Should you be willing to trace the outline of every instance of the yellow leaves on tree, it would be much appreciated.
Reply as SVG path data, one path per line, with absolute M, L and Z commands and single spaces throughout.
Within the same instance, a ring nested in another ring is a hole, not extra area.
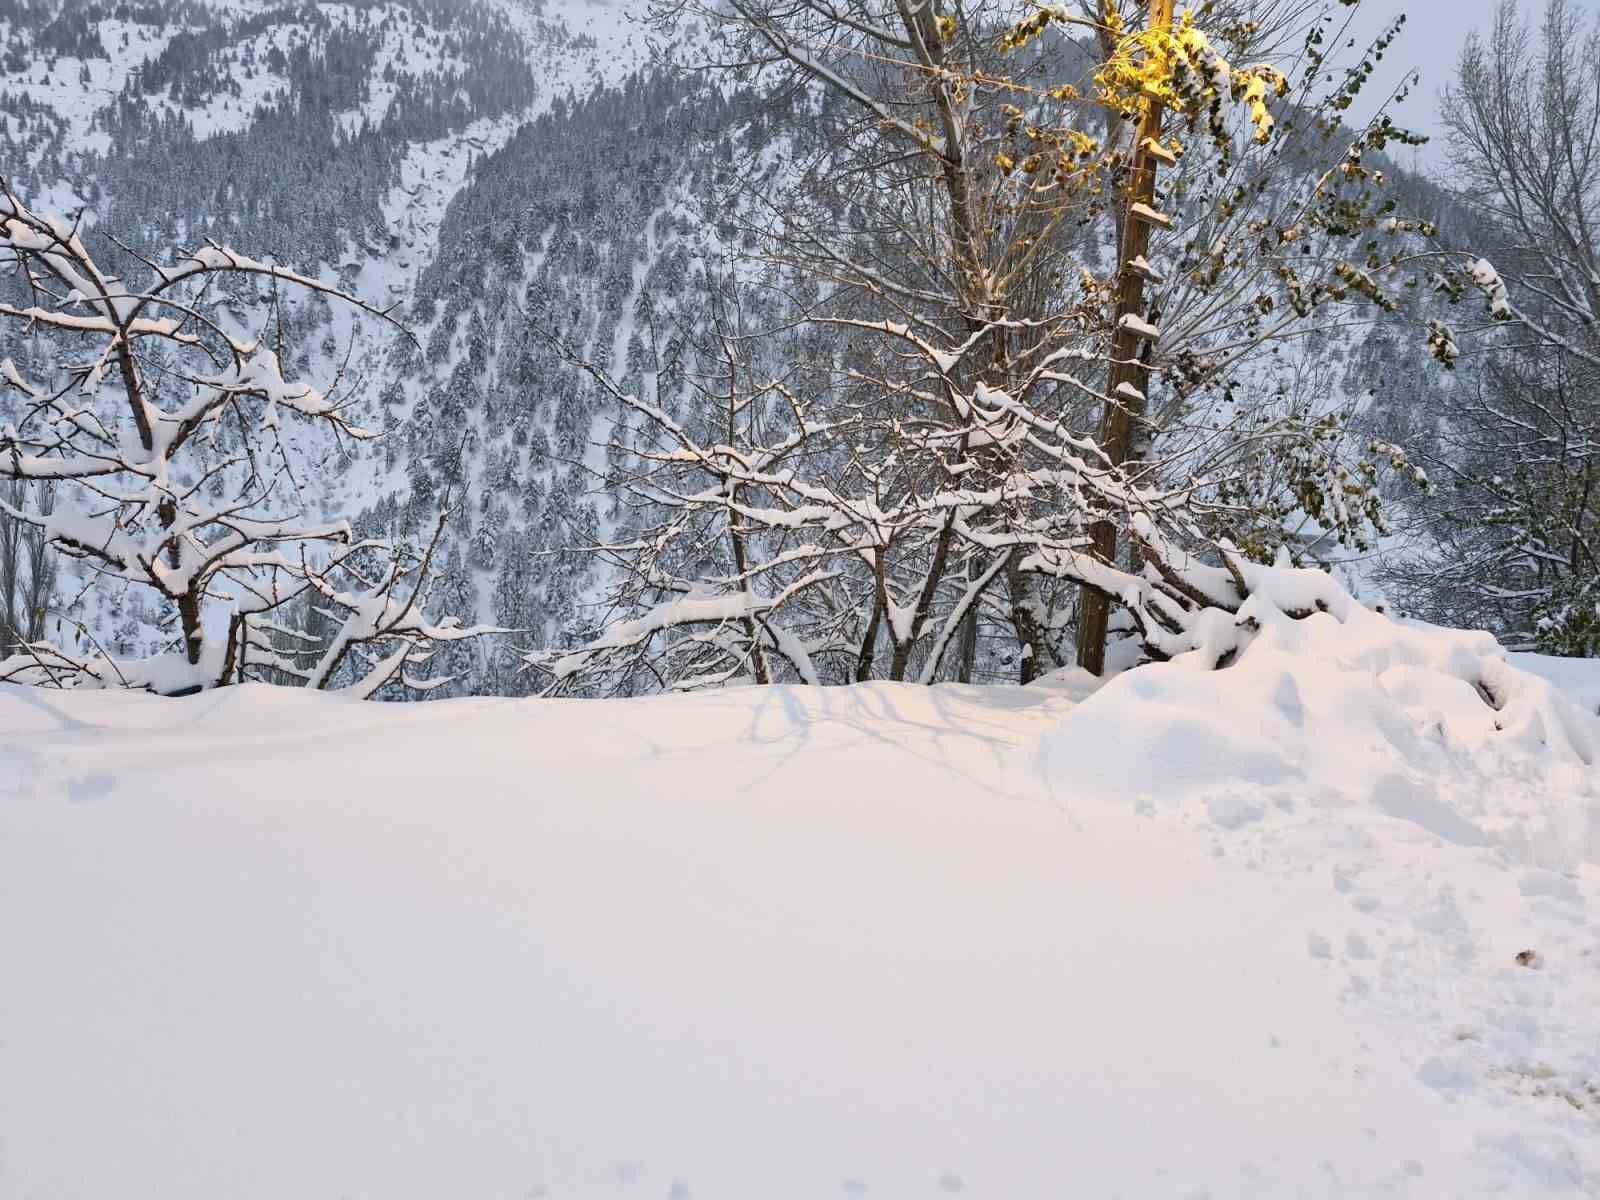
M 1235 68 L 1214 46 L 1188 9 L 1168 28 L 1129 29 L 1115 0 L 1108 0 L 1099 28 L 1113 51 L 1095 78 L 1098 103 L 1131 118 L 1142 114 L 1146 105 L 1157 104 L 1196 123 L 1206 119 L 1214 137 L 1226 136 L 1220 117 L 1224 98 L 1244 105 L 1257 143 L 1270 141 L 1274 124 L 1268 101 L 1288 95 L 1289 81 L 1281 70 L 1266 64 Z M 1058 6 L 1044 6 L 1008 31 L 1002 42 L 1009 50 L 1023 47 L 1052 23 L 1079 25 L 1083 22 Z
M 1002 147 L 995 155 L 995 164 L 1006 176 L 1018 171 L 1027 176 L 1040 178 L 1032 185 L 1036 188 L 1075 188 L 1095 176 L 1102 151 L 1101 142 L 1086 133 L 1073 129 L 1044 129 L 1027 122 L 1022 108 L 1007 104 L 1002 109 L 1008 120 L 1003 135 Z

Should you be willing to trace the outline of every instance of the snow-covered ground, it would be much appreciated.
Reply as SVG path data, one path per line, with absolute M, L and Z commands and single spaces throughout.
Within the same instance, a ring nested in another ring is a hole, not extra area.
M 1481 636 L 1395 633 L 1368 615 L 1272 623 L 1230 670 L 1141 667 L 1103 687 L 777 689 L 615 702 L 468 700 L 389 707 L 253 686 L 174 701 L 126 694 L 0 691 L 0 1197 L 327 1200 L 939 1198 L 1600 1196 L 1600 817 L 1594 767 L 1596 666 L 1526 660 L 1586 705 L 1505 669 Z
M 4 91 L 49 106 L 67 121 L 72 133 L 71 150 L 104 151 L 110 139 L 104 130 L 90 128 L 94 115 L 112 104 L 134 70 L 158 56 L 180 29 L 173 26 L 161 32 L 140 23 L 107 17 L 99 21 L 98 32 L 109 57 L 82 59 L 71 56 L 38 56 L 25 72 L 4 77 Z M 0 45 L 10 41 L 18 35 L 9 21 L 0 18 Z M 87 83 L 80 77 L 87 70 Z

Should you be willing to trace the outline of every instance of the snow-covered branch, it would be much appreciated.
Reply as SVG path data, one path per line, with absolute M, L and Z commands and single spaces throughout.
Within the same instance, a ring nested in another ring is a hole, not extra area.
M 37 530 L 55 552 L 85 561 L 92 579 L 148 589 L 171 616 L 172 650 L 144 663 L 42 643 L 24 648 L 0 663 L 0 679 L 59 685 L 138 686 L 166 693 L 265 677 L 329 688 L 358 670 L 357 693 L 368 696 L 390 681 L 412 681 L 431 644 L 487 633 L 424 615 L 432 555 L 356 539 L 348 522 L 309 513 L 296 464 L 307 435 L 359 441 L 374 435 L 348 421 L 342 401 L 286 373 L 280 347 L 236 335 L 207 310 L 209 278 L 241 274 L 328 296 L 384 320 L 390 315 L 317 280 L 210 243 L 164 267 L 121 249 L 132 262 L 125 274 L 103 268 L 78 230 L 56 217 L 32 212 L 0 178 L 0 260 L 15 265 L 34 302 L 0 305 L 0 321 L 50 340 L 57 382 L 38 383 L 11 359 L 0 360 L 0 389 L 22 402 L 0 429 L 0 478 L 58 484 L 54 509 L 41 512 L 0 499 L 3 516 Z M 305 645 L 283 649 L 291 606 L 313 600 L 340 623 L 310 667 Z M 150 278 L 142 290 L 124 282 L 141 268 Z

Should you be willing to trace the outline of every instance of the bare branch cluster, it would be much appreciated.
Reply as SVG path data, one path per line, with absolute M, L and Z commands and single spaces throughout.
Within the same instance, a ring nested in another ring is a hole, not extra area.
M 123 251 L 149 282 L 137 289 L 100 265 L 77 225 L 33 211 L 0 179 L 0 262 L 15 269 L 30 302 L 0 304 L 0 319 L 60 354 L 28 374 L 11 358 L 0 359 L 0 385 L 13 415 L 0 430 L 0 478 L 55 488 L 54 505 L 27 505 L 18 492 L 0 500 L 0 513 L 56 552 L 78 561 L 99 586 L 135 586 L 155 594 L 172 616 L 174 651 L 138 662 L 119 661 L 94 642 L 85 650 L 42 641 L 36 627 L 0 666 L 0 680 L 68 685 L 137 686 L 168 693 L 264 678 L 322 688 L 351 677 L 363 697 L 394 680 L 425 686 L 414 674 L 434 643 L 482 633 L 423 617 L 434 540 L 420 551 L 357 539 L 347 522 L 309 519 L 302 494 L 300 433 L 316 430 L 336 441 L 375 436 L 349 422 L 336 395 L 284 377 L 278 347 L 231 332 L 206 303 L 214 279 L 241 274 L 338 300 L 383 320 L 391 315 L 318 281 L 209 243 L 166 266 Z M 282 619 L 297 606 L 335 618 L 326 644 L 314 644 Z
M 1547 0 L 1532 27 L 1512 3 L 1499 4 L 1486 35 L 1469 37 L 1443 108 L 1459 198 L 1479 224 L 1474 253 L 1460 253 L 1436 284 L 1452 300 L 1472 302 L 1454 327 L 1436 322 L 1432 349 L 1446 364 L 1468 363 L 1457 386 L 1447 393 L 1437 448 L 1428 461 L 1448 493 L 1420 557 L 1397 566 L 1394 577 L 1408 603 L 1441 620 L 1489 626 L 1515 646 L 1563 654 L 1600 655 L 1600 26 L 1569 0 Z

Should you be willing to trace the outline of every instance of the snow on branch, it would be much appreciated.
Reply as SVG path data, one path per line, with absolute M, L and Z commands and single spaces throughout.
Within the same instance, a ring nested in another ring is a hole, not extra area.
M 234 335 L 208 307 L 210 276 L 249 275 L 332 298 L 393 325 L 391 315 L 321 282 L 211 242 L 163 267 L 110 241 L 129 265 L 105 269 L 75 228 L 54 216 L 35 213 L 0 178 L 0 259 L 16 266 L 33 303 L 0 305 L 0 319 L 49 339 L 57 378 L 48 383 L 27 377 L 12 359 L 0 360 L 0 394 L 20 401 L 0 430 L 0 477 L 68 485 L 51 512 L 33 511 L 0 499 L 0 513 L 38 530 L 56 553 L 85 561 L 92 582 L 146 588 L 169 615 L 173 646 L 153 659 L 126 662 L 102 651 L 85 626 L 76 631 L 90 651 L 47 643 L 15 648 L 0 663 L 0 681 L 185 691 L 259 678 L 372 695 L 387 684 L 437 686 L 417 673 L 433 645 L 492 632 L 425 615 L 433 553 L 449 507 L 447 499 L 432 541 L 422 553 L 356 538 L 348 522 L 307 512 L 301 446 L 374 436 L 348 421 L 335 385 L 326 391 L 285 374 L 281 347 Z M 124 283 L 142 268 L 149 276 L 142 291 Z M 326 638 L 305 632 L 332 623 Z
M 1104 362 L 1094 333 L 1062 334 L 1016 362 L 1006 385 L 973 375 L 966 362 L 976 346 L 992 343 L 995 327 L 979 326 L 946 345 L 902 323 L 823 317 L 816 323 L 879 337 L 897 348 L 895 375 L 853 369 L 846 378 L 869 395 L 909 398 L 906 407 L 882 400 L 856 406 L 833 397 L 831 421 L 817 421 L 793 391 L 741 363 L 724 369 L 698 399 L 706 409 L 671 413 L 560 346 L 632 418 L 606 447 L 608 459 L 621 465 L 604 482 L 650 517 L 629 540 L 578 547 L 608 567 L 613 584 L 591 638 L 528 658 L 557 691 L 593 694 L 722 685 L 734 680 L 828 682 L 881 677 L 936 682 L 952 671 L 953 650 L 1000 589 L 1024 595 L 1035 585 L 1085 584 L 1127 609 L 1149 657 L 1165 659 L 1208 648 L 1219 662 L 1234 645 L 1225 634 L 1257 585 L 1249 558 L 1206 532 L 1239 519 L 1227 486 L 1251 456 L 1293 456 L 1301 465 L 1301 502 L 1324 504 L 1330 521 L 1362 522 L 1361 485 L 1319 446 L 1320 431 L 1281 421 L 1238 431 L 1238 442 L 1203 475 L 1185 474 L 1166 487 L 1159 461 L 1124 469 L 1111 463 L 1096 440 L 1063 419 L 1063 393 L 1113 401 L 1067 370 Z M 1138 566 L 1106 559 L 1097 548 L 1095 528 L 1108 520 L 1127 532 L 1142 556 Z M 787 422 L 741 422 L 762 397 L 783 399 Z M 1033 619 L 1036 604 L 1012 603 L 1013 620 Z M 1047 613 L 1031 633 L 1036 643 L 1050 635 Z

